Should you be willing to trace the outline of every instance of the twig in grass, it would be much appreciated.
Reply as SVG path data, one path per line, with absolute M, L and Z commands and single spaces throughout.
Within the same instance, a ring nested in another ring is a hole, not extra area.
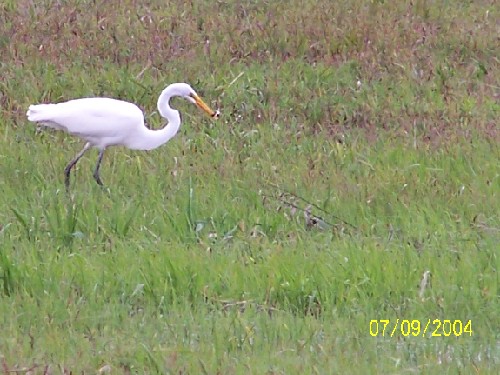
M 285 194 L 291 196 L 300 200 L 323 212 L 327 214 L 329 214 L 329 212 L 328 212 L 319 206 L 315 204 L 310 202 L 304 198 L 296 194 L 286 190 L 279 186 L 271 182 L 267 182 L 266 184 L 271 187 L 275 188 L 282 192 L 281 195 Z
M 33 364 L 31 367 L 27 367 L 16 369 L 9 369 L 9 368 L 6 363 L 5 359 L 4 357 L 2 364 L 3 370 L 5 374 L 14 373 L 33 373 L 33 369 L 34 370 L 39 367 L 41 366 L 37 364 Z M 44 371 L 44 374 L 48 373 Z
M 311 213 L 311 208 L 313 207 L 309 204 L 304 210 L 304 216 L 307 229 L 308 228 L 314 227 L 318 227 L 319 229 L 324 230 L 329 229 L 334 227 L 334 225 L 325 221 L 325 220 L 320 217 L 316 216 Z
M 99 367 L 98 374 L 102 374 L 111 373 L 112 369 L 110 365 L 109 364 L 105 364 L 107 365 L 103 365 L 100 369 Z
M 223 311 L 227 311 L 235 309 L 241 313 L 245 312 L 246 308 L 253 306 L 257 311 L 261 312 L 265 312 L 270 315 L 274 312 L 278 311 L 278 309 L 274 307 L 267 304 L 261 304 L 256 302 L 252 300 L 224 300 L 213 298 L 212 301 L 221 305 Z
M 203 374 L 209 374 L 209 372 L 207 370 L 205 363 L 199 358 L 198 360 L 200 364 L 202 371 Z
M 277 189 L 282 193 L 278 196 L 267 195 L 263 194 L 263 196 L 276 199 L 289 206 L 304 212 L 304 215 L 308 214 L 309 218 L 320 223 L 328 225 L 332 227 L 335 225 L 330 223 L 320 217 L 315 215 L 311 215 L 311 208 L 313 207 L 322 212 L 330 216 L 353 229 L 357 230 L 358 228 L 354 225 L 327 211 L 315 204 L 300 196 L 296 194 L 286 190 L 270 182 L 267 182 L 267 185 Z M 297 205 L 285 200 L 287 195 L 290 197 L 295 198 L 307 204 L 308 205 L 305 209 L 300 207 Z M 306 224 L 308 220 L 306 216 Z
M 272 198 L 278 200 L 283 204 L 291 209 L 292 214 L 298 210 L 303 212 L 305 220 L 306 228 L 311 229 L 309 228 L 316 227 L 323 230 L 339 227 L 339 224 L 334 224 L 327 221 L 321 217 L 316 215 L 311 214 L 311 210 L 314 204 L 308 204 L 305 209 L 285 199 L 283 194 L 277 197 L 270 195 L 262 194 L 263 197 Z M 342 224 L 348 225 L 354 229 L 358 229 L 353 225 L 348 223 L 332 214 L 328 214 L 343 223 Z
M 137 80 L 141 79 L 144 74 L 152 65 L 151 60 L 148 60 L 148 61 L 145 67 L 135 76 L 135 80 Z M 140 83 L 136 82 L 134 82 L 138 84 Z M 142 85 L 141 86 L 144 88 Z
M 227 86 L 227 88 L 231 87 L 237 80 L 243 76 L 244 72 L 240 72 Z
M 423 274 L 420 283 L 419 297 L 420 297 L 423 301 L 426 288 L 430 285 L 430 281 L 431 273 L 429 270 L 426 270 Z

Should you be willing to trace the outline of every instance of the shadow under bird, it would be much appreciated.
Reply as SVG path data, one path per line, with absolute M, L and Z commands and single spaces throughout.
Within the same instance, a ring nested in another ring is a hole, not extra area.
M 99 172 L 105 149 L 109 146 L 122 145 L 133 150 L 152 150 L 164 144 L 177 134 L 181 124 L 180 112 L 171 108 L 169 102 L 172 97 L 181 97 L 196 105 L 214 118 L 218 118 L 220 112 L 211 109 L 200 97 L 191 86 L 185 83 L 172 83 L 164 89 L 158 99 L 157 105 L 160 115 L 169 122 L 163 129 L 155 130 L 149 129 L 145 126 L 144 115 L 141 109 L 133 103 L 115 99 L 101 97 L 76 99 L 56 104 L 44 104 L 30 105 L 27 114 L 28 120 L 52 128 L 65 131 L 87 141 L 84 147 L 65 168 L 65 187 L 69 189 L 71 170 L 88 149 L 95 146 L 99 151 L 98 160 L 93 174 L 94 178 L 99 185 L 103 185 Z

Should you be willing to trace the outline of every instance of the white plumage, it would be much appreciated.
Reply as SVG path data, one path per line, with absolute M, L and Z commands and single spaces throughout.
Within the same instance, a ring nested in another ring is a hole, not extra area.
M 87 150 L 92 147 L 99 148 L 99 156 L 94 173 L 94 177 L 98 184 L 103 185 L 98 172 L 105 149 L 110 146 L 117 145 L 122 145 L 130 149 L 141 150 L 150 150 L 158 147 L 169 141 L 178 132 L 181 122 L 180 115 L 178 111 L 170 107 L 169 102 L 172 97 L 177 96 L 182 97 L 197 105 L 214 118 L 218 118 L 219 112 L 211 110 L 189 85 L 184 83 L 174 83 L 165 88 L 158 99 L 158 110 L 161 115 L 168 120 L 168 124 L 161 130 L 151 130 L 145 126 L 143 113 L 135 104 L 124 101 L 108 98 L 82 98 L 56 104 L 44 104 L 30 105 L 27 114 L 28 120 L 52 128 L 65 131 L 87 141 L 83 149 L 65 168 L 65 180 L 66 188 L 69 188 L 70 171 Z

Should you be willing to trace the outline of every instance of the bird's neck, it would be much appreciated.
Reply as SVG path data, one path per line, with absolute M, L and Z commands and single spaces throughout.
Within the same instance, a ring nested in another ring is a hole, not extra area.
M 174 85 L 169 85 L 163 90 L 158 99 L 157 103 L 157 107 L 159 112 L 162 117 L 168 119 L 170 123 L 171 121 L 170 117 L 175 116 L 174 111 L 178 117 L 179 116 L 177 111 L 173 110 L 170 106 L 170 99 L 172 98 L 173 94 Z
M 141 136 L 135 138 L 131 143 L 127 145 L 130 149 L 141 150 L 151 150 L 159 147 L 169 141 L 173 137 L 175 136 L 179 129 L 180 125 L 180 117 L 178 111 L 173 110 L 176 114 L 176 119 L 172 118 L 175 116 L 170 117 L 168 124 L 163 128 L 158 130 L 154 130 L 143 127 Z
M 152 130 L 145 127 L 142 128 L 142 134 L 134 139 L 128 146 L 129 148 L 139 150 L 152 150 L 164 144 L 177 134 L 181 123 L 180 112 L 171 108 L 169 102 L 172 95 L 169 85 L 161 94 L 158 100 L 158 110 L 161 116 L 167 120 L 168 120 L 168 124 L 162 129 L 158 130 Z

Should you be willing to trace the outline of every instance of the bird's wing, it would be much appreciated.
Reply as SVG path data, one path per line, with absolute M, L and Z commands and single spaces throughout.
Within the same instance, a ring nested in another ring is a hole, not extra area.
M 77 99 L 57 104 L 42 104 L 30 106 L 27 115 L 30 121 L 38 122 L 51 127 L 67 131 L 67 132 L 84 138 L 89 137 L 95 138 L 104 137 L 115 137 L 120 134 L 127 133 L 137 126 L 143 126 L 144 120 L 143 113 L 135 104 L 110 98 L 85 98 L 81 99 Z

